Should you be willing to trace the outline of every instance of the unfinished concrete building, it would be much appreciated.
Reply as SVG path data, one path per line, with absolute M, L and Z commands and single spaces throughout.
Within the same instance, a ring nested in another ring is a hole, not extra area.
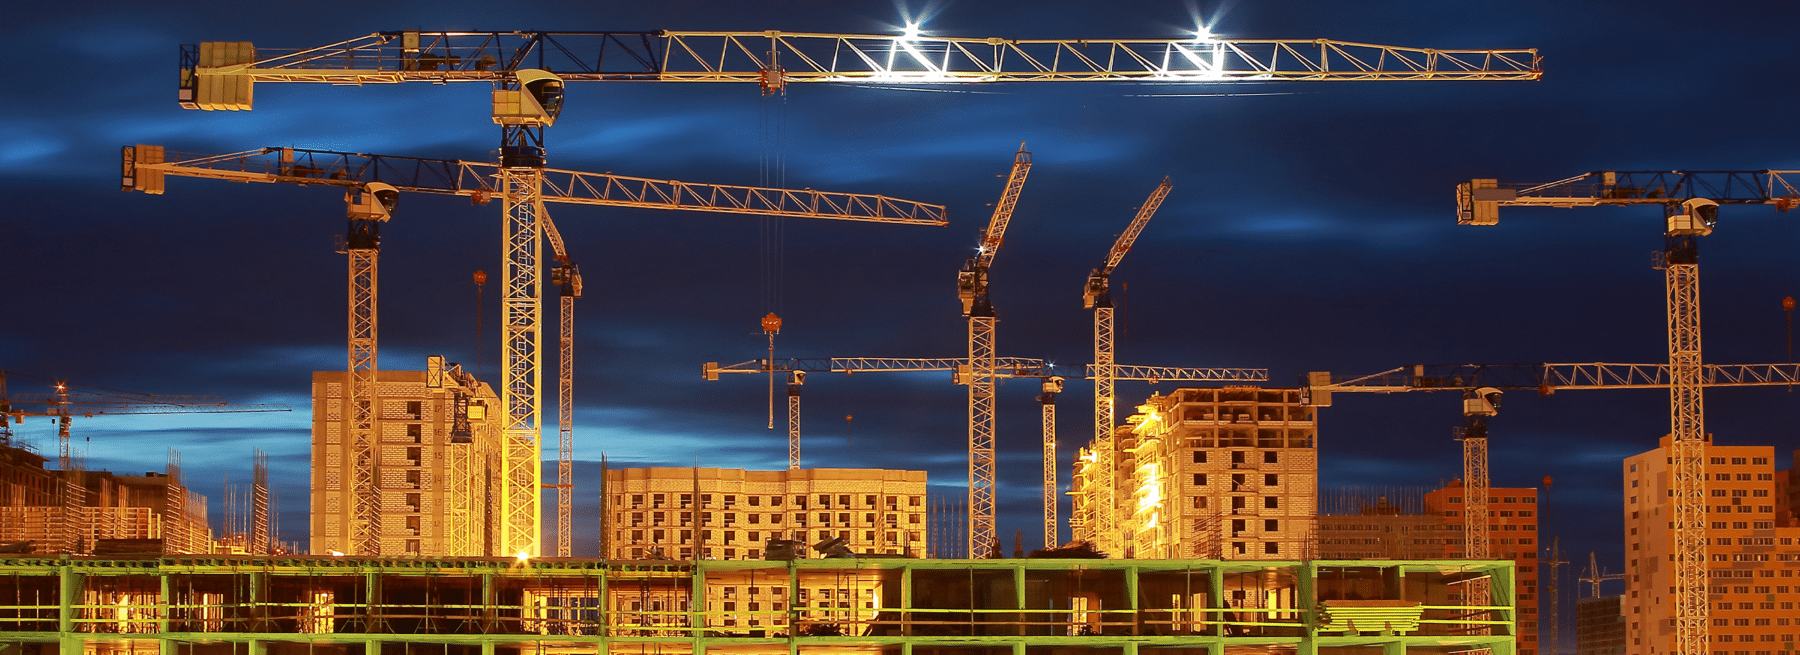
M 496 532 L 493 522 L 499 484 L 497 463 L 499 403 L 492 389 L 458 367 L 433 356 L 425 371 L 378 370 L 374 427 L 379 447 L 375 478 L 379 484 L 381 553 L 398 555 L 479 556 L 492 554 Z M 311 484 L 310 553 L 319 555 L 357 552 L 351 539 L 358 490 L 352 487 L 355 463 L 348 440 L 350 415 L 346 371 L 317 371 L 313 373 Z
M 672 559 L 759 560 L 769 539 L 791 539 L 810 545 L 829 538 L 844 537 L 849 551 L 861 554 L 920 554 L 928 542 L 926 472 L 882 469 L 805 469 L 770 471 L 711 468 L 659 468 L 611 469 L 604 479 L 603 552 L 616 559 Z M 693 519 L 697 495 L 700 518 L 698 527 Z
M 1709 570 L 1710 631 L 1714 653 L 1745 654 L 1794 650 L 1800 623 L 1800 527 L 1793 523 L 1794 511 L 1776 481 L 1790 476 L 1788 471 L 1776 472 L 1774 449 L 1768 446 L 1721 446 L 1712 442 L 1710 434 L 1704 446 L 1707 502 L 1706 538 Z M 1673 582 L 1674 532 L 1671 526 L 1673 512 L 1669 439 L 1666 435 L 1657 449 L 1624 459 L 1622 466 L 1626 589 L 1621 610 L 1626 622 L 1626 653 L 1646 655 L 1676 652 L 1673 604 L 1667 596 Z
M 1179 389 L 1167 395 L 1153 395 L 1108 441 L 1081 450 L 1075 465 L 1073 534 L 1076 540 L 1088 540 L 1115 557 L 1147 559 L 1213 558 L 1231 560 L 1288 560 L 1312 558 L 1317 476 L 1315 409 L 1302 403 L 1299 388 L 1228 387 Z
M 215 546 L 208 523 L 207 498 L 182 485 L 178 456 L 172 456 L 166 473 L 148 472 L 140 476 L 123 475 L 105 471 L 63 471 L 44 468 L 47 459 L 8 441 L 0 445 L 0 543 L 23 544 L 17 547 L 32 553 L 86 555 L 118 549 L 161 554 L 201 554 L 213 552 Z
M 1082 559 L 924 560 L 897 558 L 734 562 L 312 557 L 308 558 L 213 557 L 128 560 L 0 559 L 0 640 L 21 655 L 158 652 L 188 655 L 307 655 L 605 653 L 616 655 L 1003 655 L 1192 655 L 1199 653 L 1258 655 L 1456 654 L 1492 649 L 1493 655 L 1512 655 L 1513 627 L 1510 562 L 1136 561 Z M 1490 579 L 1496 595 L 1480 609 L 1461 605 L 1454 589 L 1473 579 Z M 801 590 L 840 589 L 828 598 Z

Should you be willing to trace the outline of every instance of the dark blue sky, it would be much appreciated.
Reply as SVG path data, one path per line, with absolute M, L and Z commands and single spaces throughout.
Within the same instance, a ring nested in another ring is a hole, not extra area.
M 771 102 L 746 85 L 575 84 L 549 141 L 552 166 L 730 185 L 759 182 L 764 113 L 784 117 L 786 185 L 897 196 L 950 206 L 947 229 L 787 220 L 781 270 L 781 355 L 959 356 L 965 345 L 953 274 L 974 245 L 1017 144 L 1025 140 L 1037 161 L 992 276 L 1002 353 L 1078 364 L 1091 359 L 1090 317 L 1079 305 L 1079 285 L 1161 176 L 1176 187 L 1114 279 L 1127 285 L 1118 360 L 1161 365 L 1267 367 L 1278 385 L 1313 370 L 1366 374 L 1407 364 L 1665 360 L 1661 274 L 1649 262 L 1661 245 L 1658 209 L 1514 210 L 1489 229 L 1455 225 L 1452 185 L 1473 177 L 1545 182 L 1597 169 L 1800 169 L 1790 118 L 1798 97 L 1789 34 L 1800 11 L 1785 2 L 1311 2 L 1212 3 L 940 2 L 922 28 L 929 35 L 1130 39 L 1187 35 L 1201 14 L 1221 37 L 1333 39 L 1436 48 L 1539 47 L 1547 73 L 1541 82 L 1301 83 L 1189 87 L 1070 84 L 986 86 L 938 92 L 804 85 Z M 264 47 L 305 47 L 396 29 L 753 30 L 890 33 L 924 7 L 865 3 L 550 3 L 496 10 L 493 3 L 318 3 L 261 7 L 224 2 L 13 10 L 10 31 L 20 52 L 43 53 L 11 91 L 0 128 L 11 318 L 0 329 L 4 368 L 146 393 L 218 393 L 240 402 L 288 402 L 294 414 L 81 420 L 76 427 L 96 469 L 160 470 L 165 447 L 180 447 L 196 485 L 217 501 L 222 474 L 247 481 L 252 446 L 272 452 L 286 539 L 303 539 L 309 371 L 344 366 L 344 260 L 332 248 L 344 211 L 336 191 L 171 179 L 166 197 L 116 193 L 118 146 L 140 142 L 211 154 L 282 145 L 425 157 L 485 159 L 496 145 L 483 87 L 259 85 L 253 113 L 183 111 L 174 104 L 177 44 L 246 39 Z M 578 555 L 594 552 L 593 485 L 602 451 L 619 465 L 688 465 L 782 467 L 785 434 L 764 430 L 761 380 L 700 381 L 700 363 L 760 357 L 759 218 L 559 206 L 552 210 L 588 280 L 578 331 Z M 1520 486 L 1556 476 L 1545 535 L 1620 569 L 1619 460 L 1652 447 L 1668 426 L 1663 392 L 1514 393 L 1492 425 L 1494 484 Z M 415 369 L 429 353 L 475 359 L 474 269 L 499 270 L 498 206 L 411 196 L 383 234 L 382 366 Z M 815 377 L 807 384 L 807 465 L 928 468 L 937 484 L 958 485 L 965 475 L 963 391 L 943 375 Z M 1800 228 L 1771 208 L 1729 208 L 1701 250 L 1708 362 L 1773 362 L 1787 359 L 1781 297 L 1800 293 L 1790 262 Z M 1344 397 L 1321 414 L 1322 485 L 1425 486 L 1460 475 L 1455 396 Z M 999 423 L 1002 532 L 1035 534 L 1038 469 L 1035 382 L 1003 384 Z M 1783 389 L 1711 391 L 1707 425 L 1722 444 L 1769 444 L 1788 462 L 1800 397 Z M 1089 433 L 1089 386 L 1072 382 L 1061 404 L 1065 463 Z M 496 367 L 497 285 L 488 284 L 486 372 Z M 19 432 L 53 450 L 54 428 L 40 419 Z M 1121 384 L 1125 407 L 1158 388 Z M 848 447 L 843 415 L 857 416 Z

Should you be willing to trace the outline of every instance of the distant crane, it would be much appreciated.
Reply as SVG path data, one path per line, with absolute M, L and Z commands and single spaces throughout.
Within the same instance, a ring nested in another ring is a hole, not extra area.
M 1554 655 L 1559 653 L 1560 637 L 1560 619 L 1561 615 L 1560 600 L 1560 568 L 1569 563 L 1561 559 L 1560 537 L 1554 537 L 1552 546 L 1547 555 L 1541 562 L 1548 570 L 1548 577 L 1545 583 L 1545 593 L 1548 597 L 1545 602 L 1547 618 L 1547 629 L 1540 631 L 1546 644 L 1546 655 Z
M 1704 655 L 1710 651 L 1706 519 L 1705 444 L 1702 355 L 1697 256 L 1698 239 L 1713 232 L 1720 205 L 1743 204 L 1773 205 L 1783 211 L 1800 204 L 1800 193 L 1784 178 L 1800 171 L 1597 171 L 1545 184 L 1502 185 L 1493 179 L 1477 179 L 1457 186 L 1458 224 L 1494 225 L 1501 206 L 1544 206 L 1653 205 L 1663 208 L 1665 241 L 1658 267 L 1665 271 L 1671 438 L 1674 550 L 1673 578 L 1677 652 L 1683 655 Z
M 1598 598 L 1602 596 L 1602 583 L 1608 580 L 1622 580 L 1626 578 L 1624 573 L 1613 574 L 1605 574 L 1597 562 L 1596 554 L 1590 550 L 1590 559 L 1586 574 L 1578 580 L 1581 582 L 1588 583 L 1590 587 L 1589 598 Z
M 18 424 L 26 417 L 52 417 L 58 425 L 58 468 L 66 471 L 72 468 L 70 423 L 75 416 L 224 413 L 287 412 L 289 408 L 283 404 L 229 404 L 217 396 L 201 395 L 156 395 L 104 390 L 72 391 L 67 383 L 58 381 L 53 384 L 53 391 L 46 393 L 9 393 L 7 389 L 8 372 L 0 370 L 0 428 L 10 433 L 10 426 L 4 426 L 4 418 Z
M 22 422 L 24 417 L 52 417 L 58 425 L 58 469 L 63 472 L 56 490 L 57 503 L 66 511 L 82 502 L 83 488 L 79 479 L 73 476 L 76 468 L 71 451 L 71 423 L 74 416 L 222 413 L 286 412 L 290 409 L 282 404 L 228 404 L 216 396 L 180 396 L 143 394 L 105 390 L 72 391 L 67 383 L 56 380 L 50 393 L 8 393 L 6 371 L 0 371 L 0 444 L 11 445 L 12 435 L 10 424 Z M 63 529 L 72 530 L 74 525 L 65 520 Z M 72 542 L 71 535 L 65 535 L 64 543 Z
M 542 235 L 539 224 L 545 178 L 544 129 L 554 124 L 563 106 L 565 81 L 686 81 L 756 83 L 764 94 L 782 91 L 789 82 L 922 84 L 1015 81 L 1153 81 L 1163 83 L 1211 83 L 1278 80 L 1537 80 L 1542 74 L 1537 50 L 1450 50 L 1391 47 L 1326 40 L 1222 40 L 1203 32 L 1190 39 L 1102 40 L 954 39 L 919 35 L 915 27 L 898 36 L 764 32 L 472 32 L 392 31 L 260 57 L 251 42 L 208 42 L 180 46 L 178 101 L 185 109 L 251 110 L 256 82 L 296 82 L 347 85 L 410 82 L 472 82 L 492 84 L 491 119 L 501 126 L 500 179 L 506 259 L 503 289 L 503 458 L 508 483 L 501 502 L 502 542 L 507 552 L 535 554 L 540 550 L 537 503 L 540 448 Z M 971 524 L 991 538 L 991 516 L 981 519 L 971 504 Z M 971 490 L 991 510 L 991 489 Z M 783 54 L 804 68 L 789 71 L 778 64 Z M 766 39 L 768 47 L 748 45 Z
M 495 164 L 288 148 L 271 148 L 218 155 L 179 156 L 170 161 L 162 147 L 138 145 L 123 148 L 123 190 L 162 194 L 166 175 L 253 182 L 345 187 L 350 217 L 345 250 L 351 255 L 350 316 L 351 371 L 366 371 L 372 381 L 376 349 L 377 260 L 380 223 L 390 220 L 399 192 L 460 195 L 482 204 L 504 191 L 496 185 Z M 878 196 L 824 192 L 698 184 L 573 171 L 546 169 L 542 201 L 563 203 L 931 225 L 944 225 L 944 207 Z M 541 209 L 542 233 L 555 255 L 547 278 L 558 290 L 560 311 L 559 423 L 558 482 L 558 555 L 569 553 L 572 480 L 573 303 L 582 293 L 582 278 L 548 212 Z M 357 514 L 359 524 L 372 526 L 356 542 L 365 553 L 379 553 L 379 489 L 358 484 L 358 508 L 368 506 L 369 512 Z M 376 479 L 372 456 L 356 458 L 358 478 Z M 361 388 L 353 374 L 352 397 Z
M 976 252 L 958 273 L 957 286 L 963 314 L 967 320 L 969 445 L 968 509 L 968 552 L 971 558 L 987 552 L 996 541 L 994 508 L 995 462 L 994 455 L 995 331 L 997 320 L 988 292 L 988 272 L 999 249 L 1031 166 L 1031 157 L 1022 144 L 1016 155 L 1003 193 L 982 236 Z
M 1097 504 L 1095 534 L 1099 536 L 1096 546 L 1102 551 L 1123 552 L 1114 540 L 1119 538 L 1116 512 L 1117 494 L 1112 449 L 1100 446 L 1112 440 L 1115 421 L 1114 372 L 1114 308 L 1109 289 L 1110 275 L 1133 246 L 1137 238 L 1172 189 L 1170 179 L 1166 176 L 1153 191 L 1123 232 L 1119 234 L 1101 265 L 1091 271 L 1083 290 L 1083 306 L 1094 311 L 1094 363 L 1090 370 L 1094 388 L 1094 450 L 1097 459 L 1095 466 L 1103 480 L 1100 484 L 1104 496 Z M 1054 486 L 1054 471 L 1046 469 L 1047 486 Z

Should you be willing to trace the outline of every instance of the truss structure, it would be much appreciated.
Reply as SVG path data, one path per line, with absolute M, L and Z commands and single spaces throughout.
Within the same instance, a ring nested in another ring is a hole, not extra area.
M 354 464 L 351 485 L 354 503 L 351 524 L 351 546 L 359 556 L 377 556 L 382 554 L 382 530 L 383 503 L 380 485 L 381 451 L 375 424 L 379 401 L 376 393 L 378 328 L 377 318 L 378 296 L 378 246 L 352 243 L 346 249 L 348 264 L 348 357 L 349 387 L 345 402 L 349 402 L 351 458 Z
M 588 205 L 695 211 L 940 226 L 948 224 L 944 207 L 878 195 L 705 184 L 556 169 L 542 169 L 540 195 L 543 202 Z M 401 157 L 274 147 L 217 155 L 169 153 L 165 162 L 135 164 L 137 171 L 243 182 L 317 184 L 355 188 L 375 181 L 391 185 L 403 192 L 460 195 L 481 203 L 503 196 L 501 168 L 495 163 Z
M 1039 398 L 1041 405 L 1042 458 L 1043 476 L 1042 497 L 1043 540 L 1044 548 L 1054 548 L 1059 545 L 1058 496 L 1058 456 L 1057 452 L 1055 391 L 1047 383 L 1046 388 Z
M 969 374 L 967 380 L 969 453 L 968 530 L 968 553 L 971 558 L 985 558 L 995 547 L 997 536 L 995 524 L 995 342 L 995 316 L 969 316 L 968 323 Z
M 1671 383 L 1671 367 L 1666 364 L 1581 363 L 1550 363 L 1544 364 L 1468 365 L 1422 365 L 1399 367 L 1374 374 L 1358 376 L 1332 376 L 1329 382 L 1311 385 L 1314 392 L 1358 392 L 1391 393 L 1466 390 L 1487 386 L 1505 390 L 1536 390 L 1542 393 L 1570 390 L 1621 388 L 1668 388 Z M 1800 364 L 1779 363 L 1775 364 L 1703 364 L 1699 366 L 1699 384 L 1708 387 L 1800 385 Z
M 1710 651 L 1706 521 L 1705 442 L 1698 264 L 1670 262 L 1665 269 L 1669 363 L 1670 427 L 1674 504 L 1674 585 L 1677 652 L 1687 655 L 1700 655 Z
M 1093 451 L 1097 456 L 1089 476 L 1096 479 L 1102 496 L 1094 506 L 1093 524 L 1094 546 L 1102 552 L 1123 553 L 1123 542 L 1118 529 L 1116 476 L 1111 441 L 1116 418 L 1115 377 L 1118 369 L 1114 364 L 1114 308 L 1108 304 L 1094 307 L 1094 364 L 1088 368 L 1088 377 L 1092 380 L 1094 389 Z
M 558 526 L 557 539 L 557 557 L 572 557 L 573 435 L 573 402 L 572 381 L 574 377 L 573 351 L 574 347 L 574 295 L 563 294 L 559 299 L 559 344 L 558 429 L 559 436 L 557 492 L 558 496 L 557 515 Z
M 200 47 L 183 45 L 182 101 L 194 108 L 212 108 L 196 90 L 213 78 L 236 78 L 254 82 L 306 82 L 355 85 L 408 82 L 499 82 L 520 68 L 545 69 L 567 81 L 733 82 L 778 87 L 788 83 L 936 84 L 1044 81 L 1087 81 L 1165 83 L 1376 80 L 1537 80 L 1543 75 L 1537 49 L 1440 49 L 1379 45 L 1327 39 L 1023 39 L 817 33 L 661 31 L 649 32 L 484 32 L 398 31 L 377 33 L 317 47 L 294 49 L 248 48 L 247 63 L 200 65 Z
M 537 192 L 542 181 L 539 168 L 501 168 L 505 206 L 502 317 L 502 382 L 499 395 L 504 414 L 500 457 L 504 482 L 500 512 L 500 553 L 533 557 L 541 556 L 540 514 L 542 365 L 543 234 L 540 222 L 543 206 Z

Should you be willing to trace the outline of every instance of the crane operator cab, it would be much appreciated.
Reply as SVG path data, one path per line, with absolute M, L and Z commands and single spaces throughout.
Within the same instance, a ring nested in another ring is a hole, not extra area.
M 391 218 L 397 204 L 398 190 L 390 185 L 378 182 L 371 182 L 358 189 L 352 189 L 346 193 L 346 201 L 348 205 L 348 217 L 353 220 L 368 220 L 387 221 Z
M 1500 405 L 1502 393 L 1499 389 L 1492 387 L 1481 387 L 1470 392 L 1465 396 L 1464 405 L 1464 416 L 1495 416 Z
M 1666 234 L 1670 236 L 1685 235 L 1705 236 L 1710 234 L 1716 225 L 1719 204 L 1715 201 L 1703 198 L 1693 198 L 1682 203 L 1678 212 L 1667 217 Z
M 562 78 L 543 70 L 535 69 L 524 69 L 514 72 L 516 88 L 496 89 L 492 92 L 492 119 L 496 124 L 509 125 L 552 126 L 563 107 L 564 85 Z

